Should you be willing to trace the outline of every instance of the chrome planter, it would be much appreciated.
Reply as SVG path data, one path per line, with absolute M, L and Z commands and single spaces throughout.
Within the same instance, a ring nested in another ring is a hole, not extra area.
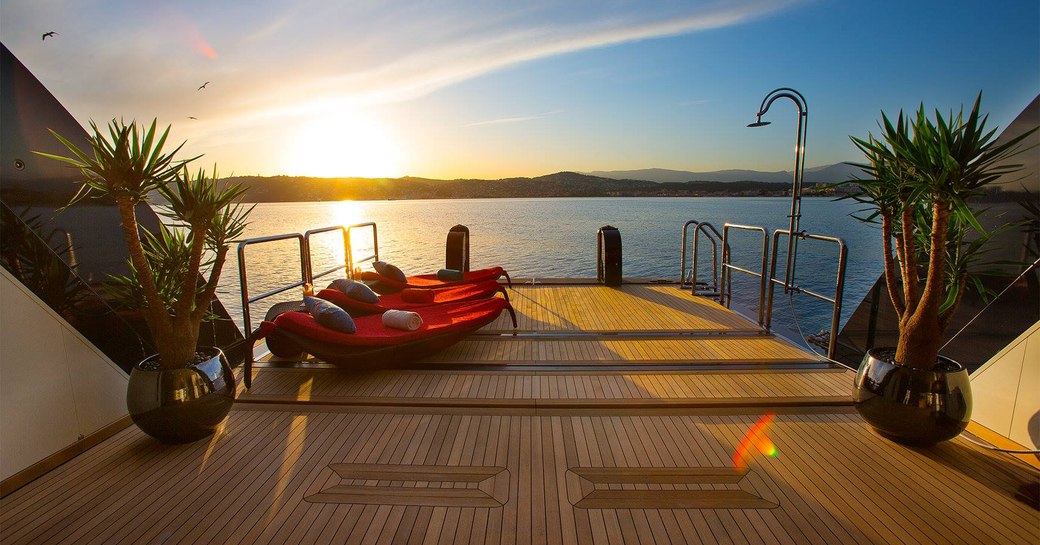
M 150 357 L 135 365 L 130 375 L 127 397 L 128 410 L 134 422 L 142 431 L 162 442 L 172 444 L 189 443 L 210 436 L 229 413 L 234 401 L 235 379 L 227 360 L 219 348 L 199 348 L 199 353 L 207 357 L 204 361 L 175 369 L 161 369 L 156 365 L 157 355 Z
M 972 399 L 967 369 L 953 360 L 940 356 L 935 368 L 930 371 L 912 368 L 893 362 L 895 349 L 877 348 L 869 351 L 864 357 L 855 380 L 853 393 L 855 408 L 878 433 L 897 442 L 925 447 L 956 437 L 970 422 Z

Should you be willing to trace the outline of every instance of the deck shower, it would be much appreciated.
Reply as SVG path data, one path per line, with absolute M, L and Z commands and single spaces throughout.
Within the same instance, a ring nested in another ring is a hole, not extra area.
M 806 100 L 799 92 L 791 88 L 779 88 L 768 93 L 762 102 L 756 117 L 756 121 L 746 126 L 753 128 L 768 125 L 772 122 L 762 120 L 762 116 L 766 114 L 773 103 L 779 98 L 788 98 L 794 102 L 798 110 L 798 117 L 795 152 L 795 165 L 793 175 L 792 197 L 788 243 L 787 262 L 784 281 L 784 293 L 788 293 L 794 285 L 794 280 L 797 246 L 797 240 L 800 234 L 799 228 L 802 185 L 804 177 L 805 143 L 808 113 Z
M 773 90 L 764 98 L 756 115 L 756 120 L 747 127 L 762 127 L 771 123 L 762 119 L 776 99 L 787 98 L 794 102 L 798 111 L 790 222 L 789 229 L 778 229 L 773 232 L 771 245 L 767 228 L 726 222 L 721 235 L 710 223 L 694 220 L 687 221 L 683 228 L 679 287 L 689 284 L 693 293 L 714 296 L 728 309 L 732 302 L 732 272 L 738 272 L 759 279 L 758 323 L 770 332 L 773 309 L 774 285 L 783 284 L 785 294 L 804 294 L 832 304 L 831 326 L 826 358 L 834 358 L 837 334 L 840 322 L 845 270 L 848 247 L 841 238 L 807 233 L 799 229 L 802 186 L 803 182 L 808 110 L 804 96 L 794 89 L 785 87 Z M 830 297 L 794 284 L 798 240 L 816 240 L 835 244 L 837 248 L 837 271 L 834 296 Z M 732 261 L 729 233 L 733 230 L 760 232 L 762 237 L 760 267 L 758 271 L 735 265 Z M 699 290 L 697 279 L 698 261 L 698 239 L 702 234 L 712 243 L 713 284 L 710 289 Z M 786 269 L 783 281 L 778 280 L 776 273 L 778 243 L 781 236 L 788 236 L 788 245 Z M 687 240 L 690 226 L 695 226 L 690 281 L 686 281 Z M 721 264 L 717 260 L 717 251 L 721 244 Z

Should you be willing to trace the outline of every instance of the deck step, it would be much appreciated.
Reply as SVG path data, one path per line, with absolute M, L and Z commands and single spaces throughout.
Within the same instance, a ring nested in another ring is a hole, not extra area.
M 247 394 L 239 395 L 235 408 L 246 409 L 248 404 L 265 404 L 344 407 L 372 409 L 382 408 L 403 409 L 512 409 L 524 414 L 570 414 L 576 411 L 609 411 L 613 414 L 626 414 L 630 411 L 696 409 L 726 409 L 729 414 L 738 409 L 769 410 L 820 407 L 852 407 L 852 396 L 758 397 L 642 399 L 537 399 L 533 398 L 513 399 L 366 397 L 313 396 Z
M 853 372 L 844 369 L 778 370 L 659 372 L 653 369 L 620 371 L 573 372 L 479 371 L 391 370 L 351 373 L 335 369 L 262 368 L 257 370 L 250 391 L 240 387 L 238 402 L 242 404 L 292 404 L 384 408 L 398 407 L 471 409 L 488 408 L 530 411 L 605 410 L 661 410 L 813 406 L 850 407 Z

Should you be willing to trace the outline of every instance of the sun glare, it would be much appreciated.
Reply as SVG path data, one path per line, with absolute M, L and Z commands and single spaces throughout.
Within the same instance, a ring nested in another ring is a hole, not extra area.
M 391 133 L 383 123 L 376 119 L 362 114 L 342 112 L 331 115 L 318 114 L 296 131 L 286 152 L 285 174 L 321 177 L 341 177 L 396 178 L 404 175 L 404 164 L 401 151 Z

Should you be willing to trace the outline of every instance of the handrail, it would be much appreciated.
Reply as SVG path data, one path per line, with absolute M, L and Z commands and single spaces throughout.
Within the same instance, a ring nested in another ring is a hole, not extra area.
M 717 254 L 717 239 L 722 239 L 723 237 L 711 223 L 705 222 L 701 222 L 694 231 L 693 250 L 693 259 L 691 275 L 691 293 L 696 295 L 697 275 L 697 269 L 699 254 L 698 250 L 700 233 L 707 227 L 712 232 L 707 234 L 708 239 L 712 245 L 712 255 L 713 289 L 722 296 L 719 287 L 719 266 Z M 724 254 L 728 250 L 728 246 L 724 246 Z
M 683 225 L 682 232 L 680 266 L 679 285 L 680 289 L 684 287 L 686 283 L 686 261 L 687 251 L 688 229 L 690 225 L 699 225 L 699 222 L 695 220 L 689 220 Z
M 690 236 L 690 226 L 695 225 L 698 227 L 694 231 L 694 252 L 690 281 L 695 295 L 697 291 L 697 237 L 702 227 L 706 225 L 720 238 L 722 237 L 717 229 L 706 223 L 702 223 L 695 219 L 692 219 L 682 225 L 682 247 L 679 256 L 679 290 L 686 286 L 686 242 Z M 711 242 L 711 271 L 716 289 L 719 287 L 719 259 L 718 254 L 719 248 L 717 240 L 708 235 L 708 238 Z
M 367 222 L 347 226 L 345 233 L 345 243 L 346 251 L 345 256 L 350 278 L 354 279 L 354 273 L 356 268 L 359 263 L 363 263 L 370 260 L 379 262 L 378 237 L 376 222 Z M 374 253 L 357 261 L 354 260 L 352 249 L 351 229 L 370 227 L 372 228 L 373 249 Z
M 320 278 L 340 270 L 350 270 L 348 256 L 351 251 L 346 228 L 342 226 L 330 226 L 328 227 L 309 230 L 304 233 L 304 238 L 307 242 L 307 247 L 308 251 L 306 252 L 307 268 L 309 272 L 307 281 L 313 285 L 316 278 Z M 344 263 L 314 275 L 312 257 L 310 250 L 310 242 L 312 235 L 315 235 L 335 231 L 339 231 L 342 237 L 344 250 Z
M 726 307 L 730 308 L 732 296 L 731 291 L 731 271 L 734 270 L 760 278 L 759 316 L 758 323 L 762 326 L 765 322 L 765 300 L 767 279 L 766 270 L 768 247 L 768 232 L 762 227 L 725 223 L 723 231 L 722 286 L 720 290 L 720 301 L 724 303 Z M 731 257 L 730 247 L 728 240 L 730 229 L 762 232 L 762 247 L 761 272 L 759 273 L 733 265 L 730 261 Z
M 803 231 L 793 234 L 796 239 L 803 240 L 807 239 L 833 242 L 839 245 L 839 259 L 834 299 L 830 298 L 807 289 L 797 287 L 775 278 L 777 254 L 777 242 L 781 233 L 792 237 L 790 229 L 779 229 L 773 232 L 773 249 L 771 253 L 768 296 L 767 302 L 768 308 L 765 326 L 768 331 L 771 324 L 771 317 L 773 304 L 774 286 L 780 284 L 793 293 L 804 293 L 818 299 L 832 303 L 832 310 L 831 327 L 827 357 L 833 360 L 835 353 L 842 302 L 844 281 L 848 250 L 846 243 L 841 238 L 807 233 Z
M 302 286 L 310 280 L 309 259 L 310 252 L 307 238 L 297 232 L 288 234 L 274 235 L 247 239 L 240 242 L 237 249 L 242 307 L 246 345 L 244 368 L 244 382 L 247 389 L 251 386 L 251 372 L 253 361 L 253 332 L 251 320 L 250 304 L 286 291 Z M 279 288 L 264 293 L 253 297 L 249 297 L 246 270 L 245 248 L 250 245 L 287 240 L 296 239 L 299 243 L 300 257 L 301 281 Z

